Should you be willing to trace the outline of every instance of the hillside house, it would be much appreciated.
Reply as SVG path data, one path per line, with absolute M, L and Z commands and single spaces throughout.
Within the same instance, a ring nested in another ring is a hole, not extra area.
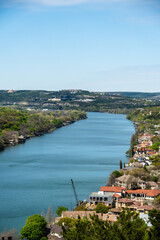
M 115 182 L 116 186 L 117 186 L 128 189 L 135 189 L 139 188 L 143 189 L 146 188 L 146 184 L 145 181 L 144 181 L 139 178 L 137 178 L 131 175 L 126 175 L 124 174 L 123 176 L 116 178 Z
M 113 198 L 114 193 L 112 192 L 104 192 L 98 191 L 100 192 L 92 192 L 89 197 L 89 202 L 91 207 L 92 203 L 93 205 L 97 205 L 98 203 L 102 203 L 108 206 L 113 206 L 114 204 L 114 196 Z
M 152 181 L 147 181 L 146 184 L 148 187 L 148 188 L 153 189 L 158 189 L 158 184 L 156 182 Z
M 125 190 L 125 188 L 118 186 L 101 186 L 100 191 L 98 191 L 102 193 L 105 192 L 115 193 L 118 194 L 120 197 L 122 194 L 123 190 Z
M 154 206 L 148 205 L 143 204 L 143 202 L 133 202 L 133 204 L 127 207 L 132 211 L 135 211 L 139 213 L 147 213 L 154 208 L 152 207 Z
M 133 200 L 126 198 L 123 198 L 119 199 L 116 203 L 116 208 L 120 209 L 121 210 L 125 209 L 126 208 L 127 208 L 133 204 Z
M 138 138 L 139 143 L 140 142 L 145 141 L 151 141 L 151 139 L 155 136 L 152 134 L 148 133 L 144 133 L 143 135 Z
M 142 200 L 144 199 L 149 200 L 153 200 L 159 196 L 160 194 L 160 190 L 154 189 L 146 190 L 148 189 L 137 189 L 135 190 L 126 190 L 126 194 L 131 197 L 132 201 L 133 199 L 138 200 Z

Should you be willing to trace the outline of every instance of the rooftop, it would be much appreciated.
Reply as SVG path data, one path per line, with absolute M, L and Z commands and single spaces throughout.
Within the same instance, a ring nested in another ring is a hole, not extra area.
M 112 192 L 105 192 L 101 193 L 97 192 L 92 192 L 90 195 L 90 197 L 103 197 L 103 196 L 107 197 L 111 196 L 111 197 L 115 194 Z
M 137 178 L 131 175 L 124 175 L 115 179 L 122 182 L 129 182 L 127 181 L 138 182 L 136 183 L 140 182 L 138 183 L 143 182 L 145 182 L 139 178 Z
M 154 189 L 149 190 L 143 189 L 138 189 L 134 190 L 126 190 L 127 193 L 132 194 L 144 194 L 149 197 L 150 195 L 150 197 L 155 196 L 155 197 L 159 195 L 160 194 L 160 190 Z
M 114 192 L 115 193 L 116 192 L 121 193 L 123 189 L 124 190 L 126 189 L 121 187 L 115 186 L 101 186 L 100 191 L 109 192 Z
M 120 198 L 118 202 L 121 203 L 133 203 L 133 201 L 127 198 L 121 198 L 121 200 Z

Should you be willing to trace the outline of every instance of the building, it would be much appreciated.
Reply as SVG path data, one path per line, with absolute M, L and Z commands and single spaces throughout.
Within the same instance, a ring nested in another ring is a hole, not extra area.
M 97 192 L 92 192 L 89 197 L 89 202 L 91 207 L 92 204 L 97 205 L 98 203 L 102 203 L 108 206 L 113 206 L 114 204 L 114 192 L 104 192 L 101 191 Z
M 115 193 L 121 196 L 123 191 L 124 189 L 125 191 L 125 188 L 117 186 L 101 186 L 100 191 L 98 192 L 103 192 L 101 193 L 106 192 Z
M 55 224 L 51 226 L 50 232 L 47 236 L 47 239 L 50 240 L 56 240 L 61 239 L 59 240 L 64 240 L 63 236 L 62 235 L 62 227 L 56 224 Z
M 135 211 L 139 213 L 147 213 L 154 208 L 152 207 L 154 206 L 143 204 L 145 203 L 138 201 L 140 202 L 135 201 L 137 202 L 133 202 L 133 204 L 128 207 L 131 211 Z
M 121 210 L 125 209 L 126 208 L 127 208 L 133 204 L 133 200 L 126 198 L 123 198 L 119 199 L 116 203 L 116 208 L 120 209 Z
M 152 181 L 148 181 L 147 180 L 146 185 L 148 185 L 148 188 L 153 189 L 158 189 L 158 184 L 156 182 Z
M 135 190 L 126 190 L 126 194 L 132 198 L 130 199 L 141 200 L 145 199 L 148 200 L 153 200 L 159 196 L 160 194 L 160 190 L 154 189 L 146 190 L 148 189 L 137 189 Z
M 138 139 L 139 142 L 146 141 L 151 141 L 151 139 L 155 136 L 152 134 L 148 133 L 144 133 L 144 135 L 140 136 Z
M 131 175 L 126 175 L 124 174 L 123 176 L 116 178 L 115 182 L 117 186 L 128 189 L 134 189 L 139 188 L 143 189 L 146 188 L 146 184 L 145 181 L 144 181 L 139 178 L 137 178 Z

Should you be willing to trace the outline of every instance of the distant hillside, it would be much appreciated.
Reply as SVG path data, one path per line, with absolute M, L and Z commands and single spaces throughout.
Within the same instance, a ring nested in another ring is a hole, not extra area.
M 151 93 L 147 92 L 114 92 L 112 93 L 117 93 L 124 96 L 135 98 L 153 98 L 157 97 L 160 98 L 160 92 Z
M 160 99 L 157 97 L 159 93 L 153 93 L 119 92 L 91 92 L 89 91 L 72 89 L 72 90 L 51 91 L 39 90 L 0 90 L 0 105 L 8 107 L 31 110 L 33 109 L 40 110 L 48 109 L 53 110 L 70 110 L 70 109 L 87 111 L 100 112 L 123 113 L 127 114 L 136 108 L 139 108 L 147 106 L 159 106 L 160 102 Z

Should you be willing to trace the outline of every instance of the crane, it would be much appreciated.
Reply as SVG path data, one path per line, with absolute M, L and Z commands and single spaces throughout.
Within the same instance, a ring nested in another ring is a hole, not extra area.
M 77 195 L 74 184 L 73 180 L 71 178 L 71 181 L 74 193 L 77 205 L 78 206 L 79 206 L 79 202 L 77 196 Z

